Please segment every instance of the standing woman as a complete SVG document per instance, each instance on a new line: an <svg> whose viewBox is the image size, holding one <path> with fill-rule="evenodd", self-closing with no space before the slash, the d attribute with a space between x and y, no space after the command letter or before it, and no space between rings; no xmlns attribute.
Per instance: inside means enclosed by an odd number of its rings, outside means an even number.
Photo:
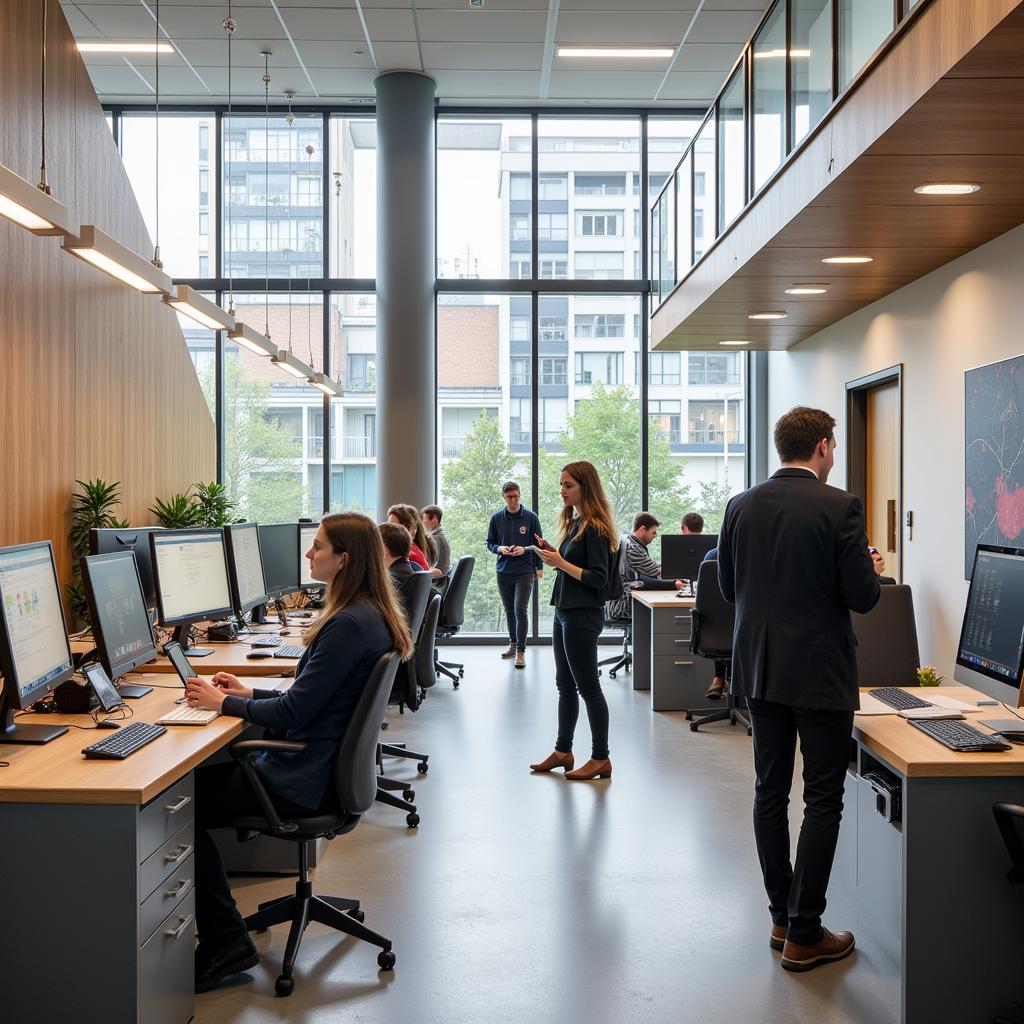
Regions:
<svg viewBox="0 0 1024 1024"><path fill-rule="evenodd" d="M313 579L327 584L324 612L303 636L306 649L297 666L293 685L286 691L251 689L229 672L216 673L210 682L196 676L187 680L188 705L216 711L266 728L266 738L301 741L306 748L299 754L260 753L256 763L272 801L282 817L307 816L335 807L333 776L336 753L371 672L383 654L396 649L404 660L412 654L412 640L384 564L383 546L376 525L362 513L346 512L323 517L307 557ZM200 767L196 773L196 919L199 941L196 953L196 991L205 991L258 963L259 956L233 898L221 858L208 830L224 826L241 815L264 813L240 768L232 762Z"/></svg>
<svg viewBox="0 0 1024 1024"><path fill-rule="evenodd" d="M552 637L558 694L558 735L553 753L541 763L530 765L532 771L544 772L563 767L566 779L581 780L610 777L612 770L608 746L609 712L598 677L598 639L603 628L605 593L611 571L612 555L619 543L614 518L596 469L589 461L567 463L560 473L560 491L564 506L559 517L559 548L538 552L544 563L558 570L551 601L555 609ZM579 713L579 696L585 701L592 738L592 758L575 772L572 744Z"/></svg>

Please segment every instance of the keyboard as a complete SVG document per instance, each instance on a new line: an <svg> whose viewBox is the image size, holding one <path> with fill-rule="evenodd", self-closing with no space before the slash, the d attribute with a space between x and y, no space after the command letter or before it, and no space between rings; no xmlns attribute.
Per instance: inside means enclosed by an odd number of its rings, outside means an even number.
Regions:
<svg viewBox="0 0 1024 1024"><path fill-rule="evenodd" d="M934 706L929 702L921 699L901 689L894 687L886 687L869 690L869 694L888 706L898 710L906 710L916 708L924 708Z"/></svg>
<svg viewBox="0 0 1024 1024"><path fill-rule="evenodd" d="M161 724L190 725L204 726L219 716L219 712L198 708L194 708L184 705L180 705L160 717L157 721Z"/></svg>
<svg viewBox="0 0 1024 1024"><path fill-rule="evenodd" d="M301 658L307 649L303 645L281 644L274 653L274 657L283 658Z"/></svg>
<svg viewBox="0 0 1024 1024"><path fill-rule="evenodd" d="M87 759L124 759L167 731L164 726L138 722L134 722L115 733L81 750Z"/></svg>
<svg viewBox="0 0 1024 1024"><path fill-rule="evenodd" d="M277 647L281 642L281 637L277 635L269 635L254 642L251 646L258 648Z"/></svg>
<svg viewBox="0 0 1024 1024"><path fill-rule="evenodd" d="M909 723L953 751L962 752L974 752L1005 751L1011 749L1011 744L1005 741L998 735L984 733L961 721L953 720L917 720L911 719Z"/></svg>

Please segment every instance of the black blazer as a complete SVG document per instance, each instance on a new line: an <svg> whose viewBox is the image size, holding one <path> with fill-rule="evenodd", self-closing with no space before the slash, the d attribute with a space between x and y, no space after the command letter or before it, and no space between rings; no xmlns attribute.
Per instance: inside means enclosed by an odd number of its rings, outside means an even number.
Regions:
<svg viewBox="0 0 1024 1024"><path fill-rule="evenodd" d="M569 535L558 548L560 553L570 564L583 568L582 578L578 581L566 572L557 571L550 604L562 610L582 608L604 608L605 595L611 573L613 556L609 540L601 536L592 525L579 533L578 522L574 521Z"/></svg>
<svg viewBox="0 0 1024 1024"><path fill-rule="evenodd" d="M810 471L799 469L781 469L770 479L730 499L717 545L719 581L725 599L736 605L732 660L731 693L811 709L851 710L859 707L855 637L849 611L867 612L878 602L880 587L868 550L862 504L856 496L821 483Z"/></svg>

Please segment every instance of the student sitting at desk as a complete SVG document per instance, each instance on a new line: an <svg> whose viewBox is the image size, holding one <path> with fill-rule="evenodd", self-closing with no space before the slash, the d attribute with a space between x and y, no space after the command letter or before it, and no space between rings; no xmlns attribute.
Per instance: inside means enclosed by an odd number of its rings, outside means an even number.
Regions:
<svg viewBox="0 0 1024 1024"><path fill-rule="evenodd" d="M385 569L384 552L376 525L363 514L349 512L324 516L308 554L313 579L327 584L324 613L303 636L308 649L298 663L294 684L285 692L249 689L230 673L216 673L211 682L197 677L187 681L188 705L218 711L266 728L266 738L300 741L308 745L300 755L262 754L258 766L281 817L310 815L332 807L335 792L331 783L336 751L372 670L381 656L394 648L404 660L412 654L412 640ZM196 992L208 991L225 978L254 966L260 959L233 898L221 858L208 830L246 815L262 815L261 804L234 763L203 766L196 773L196 921L199 944L196 951Z"/></svg>

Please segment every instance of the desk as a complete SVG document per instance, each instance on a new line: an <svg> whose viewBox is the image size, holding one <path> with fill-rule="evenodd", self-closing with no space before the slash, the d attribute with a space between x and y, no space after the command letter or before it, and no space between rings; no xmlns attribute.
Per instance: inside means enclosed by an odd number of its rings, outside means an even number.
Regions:
<svg viewBox="0 0 1024 1024"><path fill-rule="evenodd" d="M194 1012L193 936L194 932L194 768L240 735L247 724L239 718L221 717L204 727L175 727L123 761L84 760L80 749L114 732L73 729L45 746L0 745L0 757L11 765L0 769L0 873L0 960L4 972L3 1019L11 1021L130 1021L145 1024L187 1024ZM176 690L158 689L131 704L136 720L152 722L175 705ZM88 717L52 715L47 722L80 725ZM177 677L151 680L177 685Z"/></svg>
<svg viewBox="0 0 1024 1024"><path fill-rule="evenodd" d="M1019 1008L1021 997L1020 969L1024 959L1024 891L1006 880L1010 862L991 812L994 801L1024 802L1024 746L1004 753L955 754L896 716L855 716L854 753L847 776L844 814L832 883L852 898L856 919L834 923L854 930L867 956L880 949L900 965L902 1024L930 1024L984 1021ZM863 774L881 768L889 771L902 796L902 821L888 824L875 810L875 795ZM986 696L967 687L942 687L942 694L970 702ZM999 708L966 719L976 726L979 718L1007 717Z"/></svg>
<svg viewBox="0 0 1024 1024"><path fill-rule="evenodd" d="M704 660L690 655L691 621L690 609L694 606L694 598L677 598L674 591L633 590L632 594L633 690L650 691L652 711L677 711L700 705L707 687L708 681L699 666Z"/></svg>
<svg viewBox="0 0 1024 1024"><path fill-rule="evenodd" d="M200 645L214 649L214 654L189 660L199 675L208 678L217 672L229 672L242 677L270 677L293 676L299 659L270 658L249 660L246 656L251 650L252 635L247 635L246 641L227 643L213 642ZM134 669L134 673L153 674L173 674L173 669L167 658L160 656L154 661ZM83 654L94 650L94 644L90 641L71 641L72 654ZM301 631L297 631L281 639L283 644L301 644ZM276 629L267 632L276 633Z"/></svg>

